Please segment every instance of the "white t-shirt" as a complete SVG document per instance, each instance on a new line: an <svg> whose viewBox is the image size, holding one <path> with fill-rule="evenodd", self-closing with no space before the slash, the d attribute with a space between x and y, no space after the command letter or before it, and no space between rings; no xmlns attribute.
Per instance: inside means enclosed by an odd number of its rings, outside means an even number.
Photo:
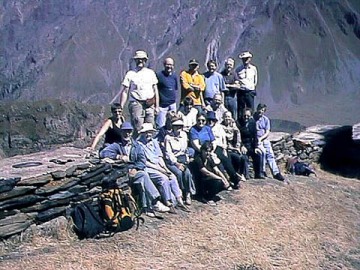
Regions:
<svg viewBox="0 0 360 270"><path fill-rule="evenodd" d="M150 99L154 97L155 93L153 89L153 85L156 85L158 82L155 72L148 68L144 67L139 70L131 70L127 72L123 81L122 85L129 88L130 100L135 99L141 101L145 101L146 99Z"/></svg>

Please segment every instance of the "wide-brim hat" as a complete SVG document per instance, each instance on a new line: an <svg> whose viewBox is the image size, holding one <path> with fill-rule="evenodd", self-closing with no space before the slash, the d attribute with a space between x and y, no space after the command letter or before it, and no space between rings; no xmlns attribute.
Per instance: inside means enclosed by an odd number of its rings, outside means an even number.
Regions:
<svg viewBox="0 0 360 270"><path fill-rule="evenodd" d="M183 126L184 124L183 120L179 119L172 122L173 127L174 126Z"/></svg>
<svg viewBox="0 0 360 270"><path fill-rule="evenodd" d="M145 123L141 126L143 127L139 130L139 133L142 133L150 131L155 132L156 130L154 128L152 123Z"/></svg>
<svg viewBox="0 0 360 270"><path fill-rule="evenodd" d="M121 125L120 130L133 130L133 127L131 123L129 122L125 122Z"/></svg>
<svg viewBox="0 0 360 270"><path fill-rule="evenodd" d="M251 58L254 56L248 51L244 51L246 52L242 52L239 56L240 59L245 58Z"/></svg>
<svg viewBox="0 0 360 270"><path fill-rule="evenodd" d="M199 65L198 61L196 59L192 59L189 61L189 65Z"/></svg>
<svg viewBox="0 0 360 270"><path fill-rule="evenodd" d="M137 52L136 50L134 57L132 58L137 59L148 59L148 56L146 52L142 50L138 50Z"/></svg>
<svg viewBox="0 0 360 270"><path fill-rule="evenodd" d="M214 111L208 111L206 115L206 119L209 120L213 120L218 121L218 118L217 120L216 115Z"/></svg>

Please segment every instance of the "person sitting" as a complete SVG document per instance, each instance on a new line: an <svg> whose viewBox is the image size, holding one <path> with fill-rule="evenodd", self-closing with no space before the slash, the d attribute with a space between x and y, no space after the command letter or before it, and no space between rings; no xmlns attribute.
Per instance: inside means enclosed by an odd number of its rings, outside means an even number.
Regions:
<svg viewBox="0 0 360 270"><path fill-rule="evenodd" d="M241 174L241 175L237 173L237 171L233 165L235 163L239 162L243 167L244 162L241 155L231 152L229 153L227 150L227 146L226 135L224 130L222 126L218 122L214 112L211 111L206 114L207 124L211 129L215 138L214 142L213 140L214 151L218 157L221 161L226 171L229 176L234 188L237 189L240 187L239 184L240 181L245 181L245 177ZM240 165L235 165L238 166Z"/></svg>
<svg viewBox="0 0 360 270"><path fill-rule="evenodd" d="M243 114L242 112L242 117L239 122L239 128L243 145L241 148L241 153L245 155L245 154L252 157L254 173L254 178L259 179L265 179L262 170L263 165L262 152L258 146L258 140L257 136L256 123L252 116L252 112L250 108L245 108ZM247 167L247 171L245 175L246 178L249 178L249 171Z"/></svg>
<svg viewBox="0 0 360 270"><path fill-rule="evenodd" d="M164 142L166 135L170 134L172 131L172 124L173 119L180 119L180 118L175 111L168 111L166 114L165 121L165 125L159 129L157 135L156 133L156 138L160 145L162 150L164 150Z"/></svg>
<svg viewBox="0 0 360 270"><path fill-rule="evenodd" d="M268 107L264 104L259 103L257 109L254 115L254 119L256 120L257 135L259 147L263 154L263 166L262 171L264 175L266 175L265 171L265 167L266 163L268 163L274 178L283 182L286 179L282 175L276 163L274 153L272 148L271 143L268 139L270 132L270 120L265 114L267 108Z"/></svg>
<svg viewBox="0 0 360 270"><path fill-rule="evenodd" d="M143 151L139 146L137 142L132 139L133 127L129 122L124 122L120 128L120 141L107 145L99 154L100 158L108 158L126 163L129 165L129 174L130 186L138 191L142 207L146 215L151 217L155 217L154 210L160 212L169 212L170 208L161 203L160 198L160 194L148 175L145 171L145 155Z"/></svg>
<svg viewBox="0 0 360 270"><path fill-rule="evenodd" d="M198 111L193 105L193 99L192 99L189 97L185 97L183 101L183 103L178 112L179 117L181 117L184 123L183 130L184 131L187 133L189 133L191 127L195 125L196 123L196 119L198 112Z"/></svg>
<svg viewBox="0 0 360 270"><path fill-rule="evenodd" d="M216 117L219 123L221 123L223 120L223 116L226 111L228 111L225 107L223 103L222 96L221 94L215 94L212 101L210 103L205 109L207 112L211 111L215 112Z"/></svg>
<svg viewBox="0 0 360 270"><path fill-rule="evenodd" d="M120 127L121 125L125 120L122 114L123 112L122 108L119 103L115 103L111 105L111 110L112 116L107 119L97 134L90 147L91 150L95 150L97 145L102 137L105 135L105 139L104 144L102 148L103 148L108 145L119 141L120 139Z"/></svg>
<svg viewBox="0 0 360 270"><path fill-rule="evenodd" d="M245 146L242 145L240 132L236 124L234 119L233 119L230 111L226 111L223 116L223 121L221 125L224 131L227 145L227 150L232 161L232 163L236 171L242 175L242 180L246 180L248 169L247 171L248 165L248 159L247 155L242 154L241 148Z"/></svg>
<svg viewBox="0 0 360 270"><path fill-rule="evenodd" d="M228 188L230 185L222 167L220 161L216 156L213 151L213 146L210 141L206 141L201 145L199 155L197 155L193 163L193 167L195 168L194 173L198 186L197 190L197 194L202 202L212 205L217 205L214 201L216 194L223 190Z"/></svg>
<svg viewBox="0 0 360 270"><path fill-rule="evenodd" d="M176 120L172 122L172 132L165 137L165 160L166 164L170 171L176 175L180 188L184 195L186 205L191 205L191 195L195 195L196 190L192 175L190 171L187 166L189 164L190 158L188 148L188 138L186 133L182 130L183 124L183 120Z"/></svg>
<svg viewBox="0 0 360 270"><path fill-rule="evenodd" d="M154 132L156 131L151 123L144 123L142 129L139 130L140 135L138 139L139 144L143 149L145 154L146 160L146 171L149 175L151 180L160 188L160 192L162 195L165 205L171 208L173 210L170 212L175 212L173 208L175 204L182 210L188 211L187 207L184 204L182 197L182 191L180 190L178 182L176 177L167 167L164 161L162 152L159 144L157 140L153 138Z"/></svg>

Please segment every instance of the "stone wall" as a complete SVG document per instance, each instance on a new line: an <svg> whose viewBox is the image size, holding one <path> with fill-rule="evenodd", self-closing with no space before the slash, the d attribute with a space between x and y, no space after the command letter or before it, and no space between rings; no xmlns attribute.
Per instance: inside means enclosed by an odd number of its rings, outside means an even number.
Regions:
<svg viewBox="0 0 360 270"><path fill-rule="evenodd" d="M111 164L103 162L97 159L89 159L83 158L87 155L80 149L65 147L52 152L39 153L21 157L21 159L11 158L3 160L0 165L4 168L3 175L0 179L0 239L6 238L12 235L20 233L27 229L31 224L40 224L55 218L61 215L66 215L67 209L71 208L72 204L95 197L100 193L102 180L111 179L126 184L127 182L127 170L125 166L121 164ZM13 168L20 164L26 167ZM38 166L27 167L26 166L38 164Z"/></svg>
<svg viewBox="0 0 360 270"><path fill-rule="evenodd" d="M96 197L101 190L101 182L106 179L117 180L122 183L127 183L127 171L124 165L106 163L97 159L87 159L88 153L84 150L71 147L62 147L55 150L21 156L17 156L0 160L0 167L2 171L0 175L0 238L6 238L12 235L20 233L27 229L30 225L42 223L64 214L65 216L74 203ZM326 151L327 144L343 132L344 127L336 126L314 126L293 135L287 133L277 132L271 133L270 138L278 164L283 168L289 157L297 157L302 161L310 163L319 163L323 158L323 151ZM360 163L354 156L354 162ZM22 164L21 168L14 168ZM28 167L25 165L38 165Z"/></svg>

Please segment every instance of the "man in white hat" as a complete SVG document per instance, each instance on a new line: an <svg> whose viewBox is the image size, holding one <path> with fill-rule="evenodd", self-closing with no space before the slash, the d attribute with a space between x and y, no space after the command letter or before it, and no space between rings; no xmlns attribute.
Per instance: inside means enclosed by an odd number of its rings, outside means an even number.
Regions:
<svg viewBox="0 0 360 270"><path fill-rule="evenodd" d="M143 149L145 154L146 160L146 167L145 171L149 174L150 178L159 189L165 205L170 207L172 213L174 211L173 207L175 204L183 210L187 210L187 208L184 204L182 197L182 192L179 186L178 180L174 174L167 167L163 158L163 154L159 144L157 140L153 138L155 130L152 124L148 123L144 123L142 127L139 131L140 135L138 139L139 144Z"/></svg>
<svg viewBox="0 0 360 270"><path fill-rule="evenodd" d="M250 63L252 59L252 54L248 51L240 53L239 58L242 60L243 64L236 69L239 78L240 88L237 95L238 101L238 111L239 117L242 116L242 113L245 108L251 108L254 112L254 99L256 95L256 87L258 78L257 71L256 67Z"/></svg>
<svg viewBox="0 0 360 270"><path fill-rule="evenodd" d="M159 98L157 86L158 81L155 72L145 66L148 59L147 53L141 50L137 50L133 58L135 60L136 66L134 70L128 70L122 83L122 91L120 97L120 102L122 109L129 97L129 110L132 124L135 128L138 132L144 123L154 123L155 114L158 110L159 106Z"/></svg>

